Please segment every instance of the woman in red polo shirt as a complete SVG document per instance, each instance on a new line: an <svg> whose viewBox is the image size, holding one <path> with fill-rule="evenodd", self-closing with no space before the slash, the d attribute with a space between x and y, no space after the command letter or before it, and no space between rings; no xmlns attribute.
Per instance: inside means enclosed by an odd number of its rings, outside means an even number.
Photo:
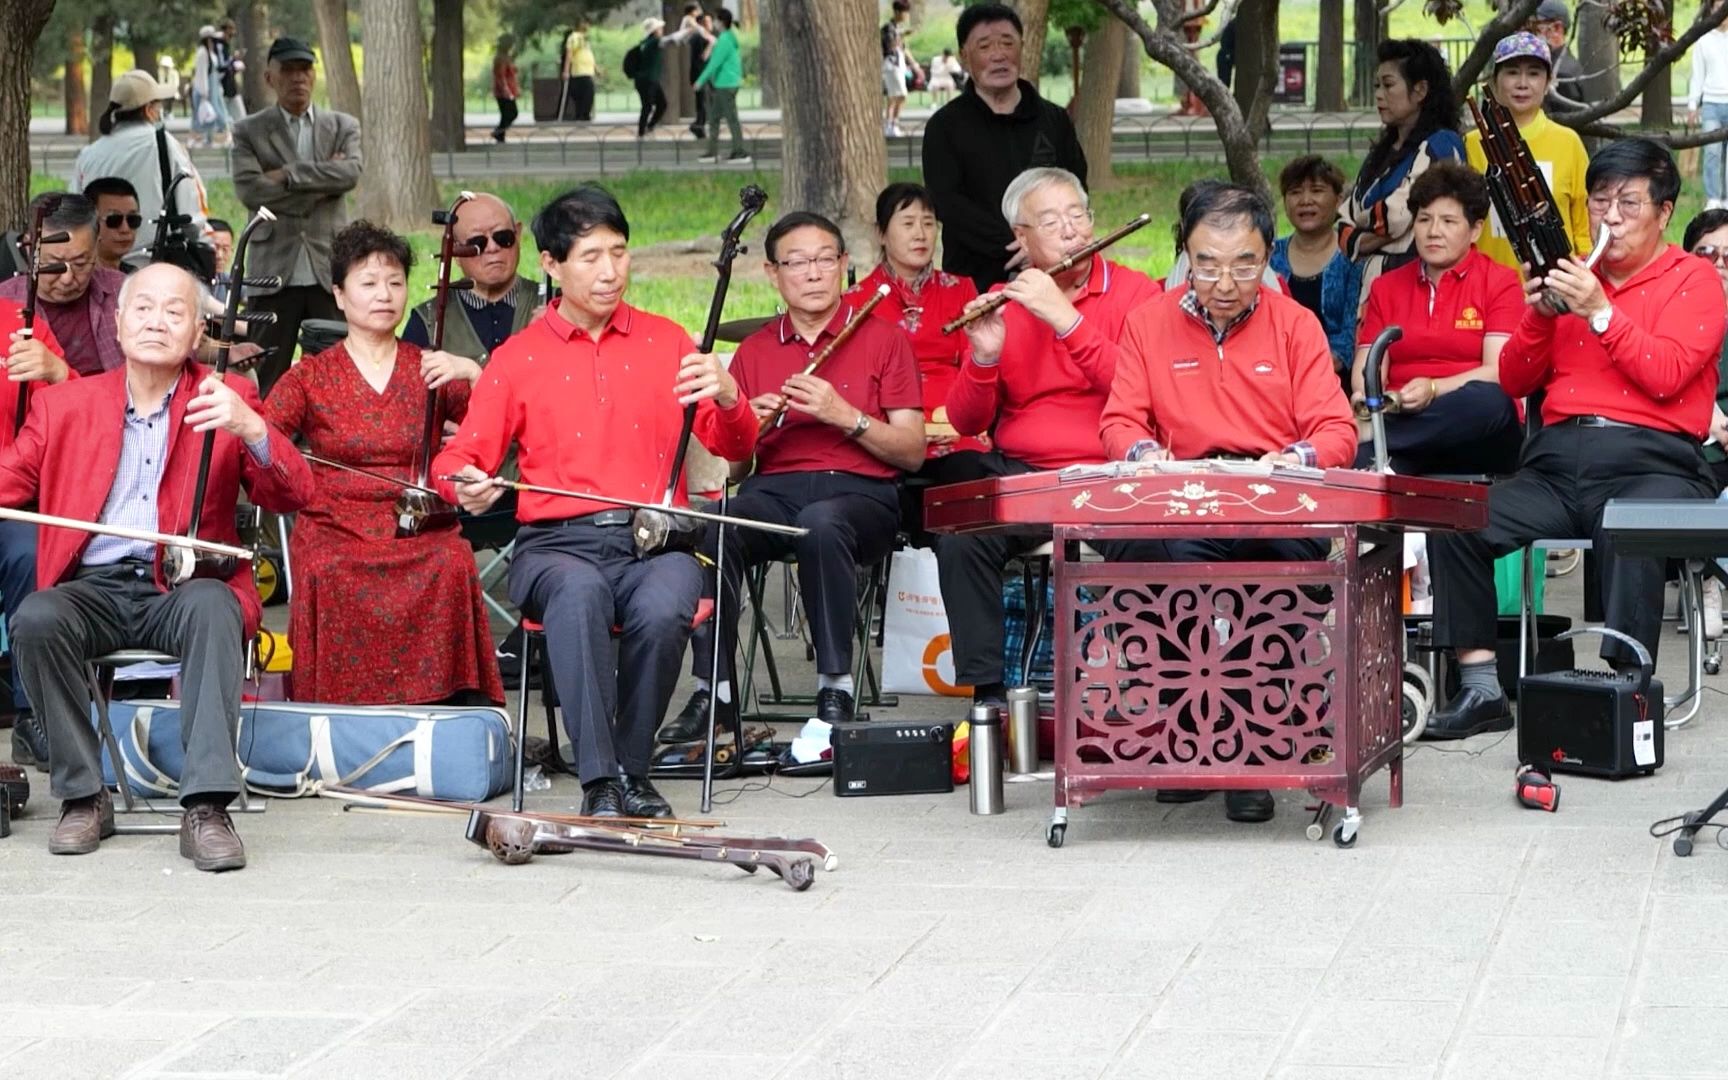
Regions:
<svg viewBox="0 0 1728 1080"><path fill-rule="evenodd" d="M1523 296L1518 274L1475 250L1491 202L1482 175L1456 162L1437 162L1415 180L1409 195L1418 260L1381 275L1370 288L1351 375L1353 404L1362 401L1367 347L1387 325L1402 326L1403 338L1388 350L1383 385L1398 398L1399 411L1386 415L1386 436L1394 470L1409 474L1510 472L1516 465L1523 434L1516 406L1499 384L1498 356L1523 315ZM1373 451L1365 440L1357 457L1358 468L1366 465Z"/></svg>
<svg viewBox="0 0 1728 1080"><path fill-rule="evenodd" d="M887 186L878 197L875 214L882 258L874 270L845 296L847 304L860 305L884 283L891 291L872 313L901 329L909 337L920 372L927 434L927 462L920 474L937 483L974 478L974 472L964 471L966 453L988 450L988 437L961 437L948 424L944 405L967 346L966 334L943 335L941 327L958 316L978 292L971 279L946 273L934 265L939 228L931 197L924 186L904 181Z"/></svg>

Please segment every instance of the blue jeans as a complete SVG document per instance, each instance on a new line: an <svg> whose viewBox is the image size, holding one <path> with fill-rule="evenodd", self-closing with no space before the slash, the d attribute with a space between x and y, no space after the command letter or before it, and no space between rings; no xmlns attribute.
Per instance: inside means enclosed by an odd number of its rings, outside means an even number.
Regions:
<svg viewBox="0 0 1728 1080"><path fill-rule="evenodd" d="M1702 168L1706 200L1721 200L1727 198L1725 179L1724 143L1714 142L1703 147ZM1706 103L1701 104L1702 130L1708 132L1728 126L1728 103Z"/></svg>
<svg viewBox="0 0 1728 1080"><path fill-rule="evenodd" d="M9 641L12 618L25 597L35 591L37 526L9 520L0 520L0 609L7 624ZM28 709L29 705L18 670L15 653L11 679L14 704L19 711Z"/></svg>

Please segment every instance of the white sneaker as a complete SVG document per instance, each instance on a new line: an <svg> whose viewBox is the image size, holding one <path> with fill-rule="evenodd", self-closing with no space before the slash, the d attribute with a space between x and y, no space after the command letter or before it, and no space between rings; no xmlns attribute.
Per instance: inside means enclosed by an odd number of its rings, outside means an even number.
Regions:
<svg viewBox="0 0 1728 1080"><path fill-rule="evenodd" d="M1718 580L1712 577L1705 580L1703 586L1703 619L1706 639L1714 641L1722 637L1723 629L1722 585Z"/></svg>
<svg viewBox="0 0 1728 1080"><path fill-rule="evenodd" d="M699 163L708 164L717 163L719 159L717 155L710 154L706 154L701 156L697 159Z"/></svg>

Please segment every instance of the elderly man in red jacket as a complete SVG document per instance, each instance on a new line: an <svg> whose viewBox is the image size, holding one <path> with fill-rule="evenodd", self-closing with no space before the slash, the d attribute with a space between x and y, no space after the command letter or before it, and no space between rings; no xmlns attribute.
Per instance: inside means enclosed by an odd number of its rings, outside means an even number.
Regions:
<svg viewBox="0 0 1728 1080"><path fill-rule="evenodd" d="M1356 454L1356 426L1334 371L1325 331L1313 314L1287 295L1259 288L1272 241L1273 214L1262 196L1236 185L1219 184L1195 196L1183 216L1179 233L1189 262L1189 287L1137 309L1124 324L1114 382L1100 421L1103 445L1113 460L1143 460L1233 457L1323 468L1349 467ZM1203 538L1106 543L1107 558L1136 561L1211 562L1254 560L1321 560L1327 555L1328 539ZM1228 791L1225 810L1231 821L1269 821L1276 807L1269 790ZM1160 801L1184 801L1190 793L1160 792Z"/></svg>
<svg viewBox="0 0 1728 1080"><path fill-rule="evenodd" d="M197 282L182 269L159 263L128 278L119 295L118 333L126 365L38 393L17 441L0 453L0 505L18 507L35 501L44 514L178 534L188 527L204 432L216 433L198 536L235 544L235 509L241 485L265 509L287 513L303 506L312 492L311 472L290 441L259 418L257 393L246 379L221 378L192 360L202 333ZM131 645L176 653L183 664L182 738L187 753L179 794L185 809L179 850L201 870L240 869L246 856L225 809L241 785L234 747L246 638L256 630L261 612L248 565L241 563L227 581L197 579L169 591L159 577L156 545L60 528L43 528L38 542L37 591L23 602L10 628L28 693L49 734L52 790L64 803L49 845L54 854L89 854L113 831L112 806L103 784L84 671L88 659Z"/></svg>

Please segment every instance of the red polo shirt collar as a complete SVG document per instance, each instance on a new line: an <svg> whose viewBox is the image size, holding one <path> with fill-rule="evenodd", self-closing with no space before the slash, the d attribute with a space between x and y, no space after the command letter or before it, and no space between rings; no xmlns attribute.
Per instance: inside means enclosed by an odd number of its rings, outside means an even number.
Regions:
<svg viewBox="0 0 1728 1080"><path fill-rule="evenodd" d="M853 313L856 309L854 305L843 300L832 317L818 334L818 340L825 336L836 336L852 318ZM785 345L797 338L798 334L793 325L788 312L781 315L777 324L778 340L781 345Z"/></svg>
<svg viewBox="0 0 1728 1080"><path fill-rule="evenodd" d="M564 342L568 342L585 332L560 313L557 305L550 305L543 317L548 327ZM633 308L621 301L615 309L602 330L602 338L610 331L628 335L633 321Z"/></svg>

